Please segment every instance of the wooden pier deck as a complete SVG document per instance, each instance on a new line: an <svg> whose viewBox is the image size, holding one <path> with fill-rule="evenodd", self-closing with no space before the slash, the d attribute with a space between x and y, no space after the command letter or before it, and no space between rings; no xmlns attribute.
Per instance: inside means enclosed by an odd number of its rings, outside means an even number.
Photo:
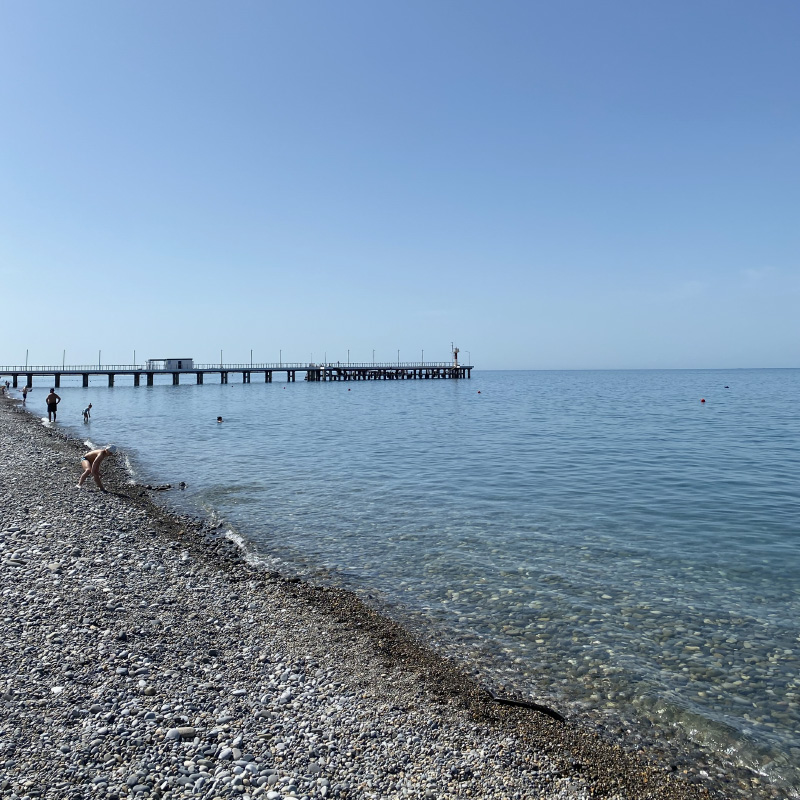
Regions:
<svg viewBox="0 0 800 800"><path fill-rule="evenodd" d="M470 379L473 366L443 362L357 363L343 364L338 362L324 364L304 363L242 364L198 364L186 369L154 369L139 365L19 366L0 366L0 379L10 379L16 389L23 378L25 386L32 387L33 377L53 377L53 387L60 388L62 376L81 376L83 387L88 387L90 376L106 376L110 387L114 386L117 376L132 376L134 386L144 385L153 386L156 375L171 375L173 385L180 385L182 376L193 376L197 384L203 384L206 375L219 375L219 383L228 384L230 375L241 375L242 383L251 383L253 376L263 377L263 382L272 383L274 374L285 375L285 382L295 382L297 374L304 374L304 380L313 382L332 381L443 379Z"/></svg>

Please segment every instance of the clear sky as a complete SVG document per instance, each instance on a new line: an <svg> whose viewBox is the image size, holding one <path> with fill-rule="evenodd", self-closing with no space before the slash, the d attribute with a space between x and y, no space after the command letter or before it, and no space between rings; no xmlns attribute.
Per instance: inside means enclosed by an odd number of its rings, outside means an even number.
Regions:
<svg viewBox="0 0 800 800"><path fill-rule="evenodd" d="M799 367L800 347L800 4L795 0L668 0L547 0L254 1L154 0L0 2L0 364L35 363L86 362L120 363L173 355L211 361L277 360L346 360L376 360L446 359L453 340L478 368Z"/></svg>

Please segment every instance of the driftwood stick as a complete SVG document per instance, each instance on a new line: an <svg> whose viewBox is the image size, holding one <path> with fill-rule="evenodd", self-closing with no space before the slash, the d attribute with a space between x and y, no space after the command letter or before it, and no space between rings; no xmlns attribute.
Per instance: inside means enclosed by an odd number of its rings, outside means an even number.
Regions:
<svg viewBox="0 0 800 800"><path fill-rule="evenodd" d="M546 706L531 702L511 699L497 694L490 689L486 689L486 692L493 701L500 704L525 708L537 711L561 722L567 721L560 713Z"/></svg>

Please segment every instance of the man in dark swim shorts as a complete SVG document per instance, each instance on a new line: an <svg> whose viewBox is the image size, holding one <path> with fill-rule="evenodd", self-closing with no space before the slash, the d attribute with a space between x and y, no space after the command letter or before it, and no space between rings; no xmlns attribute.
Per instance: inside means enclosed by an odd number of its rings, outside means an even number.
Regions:
<svg viewBox="0 0 800 800"><path fill-rule="evenodd" d="M61 400L60 396L56 394L54 388L51 388L49 394L46 399L48 414L48 421L56 421L56 416L57 406Z"/></svg>

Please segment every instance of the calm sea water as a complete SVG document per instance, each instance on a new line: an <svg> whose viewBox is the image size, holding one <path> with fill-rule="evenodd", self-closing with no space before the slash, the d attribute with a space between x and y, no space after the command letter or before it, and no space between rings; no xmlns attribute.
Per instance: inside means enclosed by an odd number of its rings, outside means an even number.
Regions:
<svg viewBox="0 0 800 800"><path fill-rule="evenodd" d="M476 372L472 380L403 382L121 386L62 387L59 421L95 443L115 442L125 449L138 480L189 484L187 491L169 497L184 510L202 509L228 522L255 555L289 570L365 593L491 681L562 705L580 704L624 720L647 719L666 735L676 730L769 776L792 794L800 785L800 518L800 370L731 371ZM27 405L42 415L45 391L36 388ZM94 404L91 423L83 426L81 412L88 401Z"/></svg>

